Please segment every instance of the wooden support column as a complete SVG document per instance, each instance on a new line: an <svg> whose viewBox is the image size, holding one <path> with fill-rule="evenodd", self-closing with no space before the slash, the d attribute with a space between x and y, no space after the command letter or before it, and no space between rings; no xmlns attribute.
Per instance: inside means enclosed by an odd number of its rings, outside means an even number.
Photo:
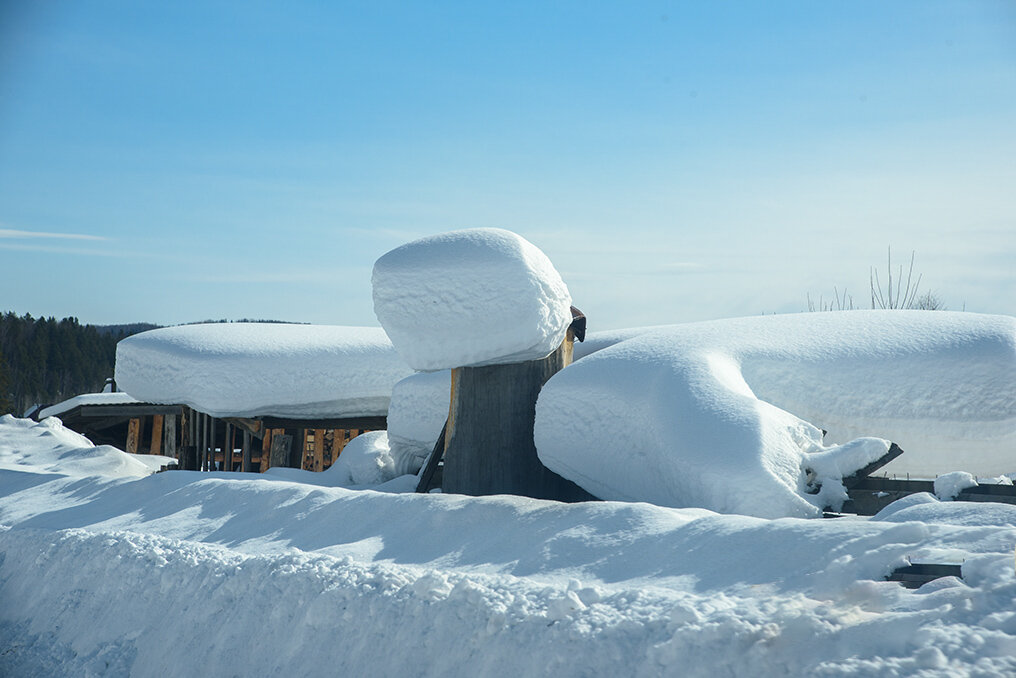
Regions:
<svg viewBox="0 0 1016 678"><path fill-rule="evenodd" d="M154 415L152 419L150 454L154 455L158 455L162 454L162 443L164 419L164 415Z"/></svg>
<svg viewBox="0 0 1016 678"><path fill-rule="evenodd" d="M286 467L290 466L290 457L292 456L293 436L282 433L276 432L271 436L270 463L270 467Z"/></svg>
<svg viewBox="0 0 1016 678"><path fill-rule="evenodd" d="M241 471L247 473L252 472L251 443L251 434L245 430L243 431L242 446L242 452Z"/></svg>
<svg viewBox="0 0 1016 678"><path fill-rule="evenodd" d="M271 464L271 457L272 441L274 430L272 429L266 429L262 439L261 454L261 460L260 471L263 472L270 468Z"/></svg>
<svg viewBox="0 0 1016 678"><path fill-rule="evenodd" d="M216 419L210 416L208 417L210 424L208 460L208 471L215 471L215 460L216 438Z"/></svg>
<svg viewBox="0 0 1016 678"><path fill-rule="evenodd" d="M166 415L163 430L163 454L177 458L177 415Z"/></svg>
<svg viewBox="0 0 1016 678"><path fill-rule="evenodd" d="M324 429L314 429L312 433L313 451L313 471L320 472L324 470Z"/></svg>
<svg viewBox="0 0 1016 678"><path fill-rule="evenodd" d="M138 417L136 418L131 418L128 423L128 430L126 442L126 452L135 454L139 452L141 436L143 431L143 418Z"/></svg>
<svg viewBox="0 0 1016 678"><path fill-rule="evenodd" d="M555 373L566 366L571 358L571 333L556 351L544 359L514 364L458 368L454 369L451 409L447 430L442 484L444 492L473 495L510 494L565 501L580 501L593 499L592 495L546 468L539 461L533 439L536 400L542 386Z"/></svg>

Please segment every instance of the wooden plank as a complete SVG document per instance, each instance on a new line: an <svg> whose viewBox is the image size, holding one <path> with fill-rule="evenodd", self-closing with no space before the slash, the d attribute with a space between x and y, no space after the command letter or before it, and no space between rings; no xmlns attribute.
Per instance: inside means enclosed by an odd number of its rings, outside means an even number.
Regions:
<svg viewBox="0 0 1016 678"><path fill-rule="evenodd" d="M269 416L265 416L260 419L265 427L270 428L299 429L348 429L387 430L387 416L368 416L339 418L295 419Z"/></svg>
<svg viewBox="0 0 1016 678"><path fill-rule="evenodd" d="M264 437L262 438L260 471L263 472L270 468L270 452L274 430L266 428Z"/></svg>
<svg viewBox="0 0 1016 678"><path fill-rule="evenodd" d="M890 447L886 454L849 476L845 477L842 481L845 488L849 489L857 486L872 473L883 467L903 454L903 450L895 443L891 443Z"/></svg>
<svg viewBox="0 0 1016 678"><path fill-rule="evenodd" d="M313 466L313 471L320 472L324 470L324 429L314 429L312 438L314 449L313 457L314 461Z"/></svg>
<svg viewBox="0 0 1016 678"><path fill-rule="evenodd" d="M262 420L246 418L230 417L222 419L236 427L242 431L246 431L255 438L261 440L264 436L267 429Z"/></svg>
<svg viewBox="0 0 1016 678"><path fill-rule="evenodd" d="M162 441L162 446L163 454L170 457L177 458L177 415L164 415L164 423Z"/></svg>
<svg viewBox="0 0 1016 678"><path fill-rule="evenodd" d="M913 564L897 568L889 575L885 577L887 581L899 582L906 588L915 589L930 581L943 577L954 576L962 579L962 566L958 564Z"/></svg>
<svg viewBox="0 0 1016 678"><path fill-rule="evenodd" d="M445 447L446 432L448 427L448 419L442 429L433 449L423 467L420 479L417 486L416 492L421 493L428 493L434 486L435 474L444 455Z"/></svg>
<svg viewBox="0 0 1016 678"><path fill-rule="evenodd" d="M445 492L473 495L510 494L563 501L583 501L595 499L591 494L543 466L538 457L533 439L536 400L542 386L551 376L564 367L568 352L563 342L559 349L544 359L511 364L453 369L455 387L451 405L453 412L447 428L442 487Z"/></svg>
<svg viewBox="0 0 1016 678"><path fill-rule="evenodd" d="M164 415L154 415L152 419L151 441L150 454L155 455L160 455L162 450L162 439L163 433Z"/></svg>
<svg viewBox="0 0 1016 678"><path fill-rule="evenodd" d="M126 452L135 454L139 451L143 420L138 417L130 419L128 423L128 430L126 442Z"/></svg>

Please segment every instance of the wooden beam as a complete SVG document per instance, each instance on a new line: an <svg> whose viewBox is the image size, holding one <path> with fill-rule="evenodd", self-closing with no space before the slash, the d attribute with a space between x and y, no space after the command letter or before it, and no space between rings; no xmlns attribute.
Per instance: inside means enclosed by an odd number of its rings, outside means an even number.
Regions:
<svg viewBox="0 0 1016 678"><path fill-rule="evenodd" d="M324 437L325 429L313 429L312 435L313 449L313 471L320 472L324 470Z"/></svg>
<svg viewBox="0 0 1016 678"><path fill-rule="evenodd" d="M126 452L137 454L139 449L143 420L139 417L129 419L126 443Z"/></svg>
<svg viewBox="0 0 1016 678"><path fill-rule="evenodd" d="M163 453L166 456L177 458L177 421L178 417L175 415L164 415L164 425L162 441Z"/></svg>
<svg viewBox="0 0 1016 678"><path fill-rule="evenodd" d="M444 456L446 433L448 426L447 420L441 431L437 441L423 468L420 479L417 486L416 492L421 493L427 493L434 487L433 483L438 466Z"/></svg>
<svg viewBox="0 0 1016 678"><path fill-rule="evenodd" d="M848 489L858 486L864 479L869 477L874 472L883 467L903 454L903 450L895 443L891 443L890 447L886 454L857 471L852 475L842 479L844 487Z"/></svg>
<svg viewBox="0 0 1016 678"><path fill-rule="evenodd" d="M150 454L155 455L160 455L162 450L162 439L163 433L164 415L154 415L152 421Z"/></svg>
<svg viewBox="0 0 1016 678"><path fill-rule="evenodd" d="M263 439L267 427L262 420L246 418L230 417L222 419L231 424L239 429L248 433L259 440Z"/></svg>
<svg viewBox="0 0 1016 678"><path fill-rule="evenodd" d="M242 449L241 471L247 473L252 472L251 442L252 434L247 430L243 428Z"/></svg>

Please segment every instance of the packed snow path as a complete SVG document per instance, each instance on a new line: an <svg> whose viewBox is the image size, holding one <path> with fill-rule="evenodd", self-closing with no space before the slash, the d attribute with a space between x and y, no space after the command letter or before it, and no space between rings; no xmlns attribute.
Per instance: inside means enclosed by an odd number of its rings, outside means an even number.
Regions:
<svg viewBox="0 0 1016 678"><path fill-rule="evenodd" d="M568 505L522 498L400 495L317 487L247 474L216 474L176 471L142 477L111 448L81 447L52 420L41 425L4 416L0 421L0 645L0 675L146 676L235 675L430 675L434 676L579 675L924 676L1009 676L1016 670L1016 580L1013 569L1016 507L943 503L928 494L895 504L874 519L774 520L611 502ZM905 559L962 562L963 582L950 577L911 592L881 579ZM56 460L90 455L99 461L88 469L47 468Z"/></svg>

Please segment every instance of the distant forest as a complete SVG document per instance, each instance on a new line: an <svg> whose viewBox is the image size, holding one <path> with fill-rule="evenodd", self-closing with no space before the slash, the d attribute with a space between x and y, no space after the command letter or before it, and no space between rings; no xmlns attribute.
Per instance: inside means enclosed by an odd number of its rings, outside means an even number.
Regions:
<svg viewBox="0 0 1016 678"><path fill-rule="evenodd" d="M76 395L101 391L107 378L113 377L116 345L122 339L133 334L161 327L150 323L137 323L114 325L83 325L74 317L61 319L15 315L12 311L0 314L0 414L11 413L20 416L35 404L54 404ZM244 319L235 322L254 322L279 323L285 321ZM224 323L233 321L223 319L200 321L204 323Z"/></svg>

